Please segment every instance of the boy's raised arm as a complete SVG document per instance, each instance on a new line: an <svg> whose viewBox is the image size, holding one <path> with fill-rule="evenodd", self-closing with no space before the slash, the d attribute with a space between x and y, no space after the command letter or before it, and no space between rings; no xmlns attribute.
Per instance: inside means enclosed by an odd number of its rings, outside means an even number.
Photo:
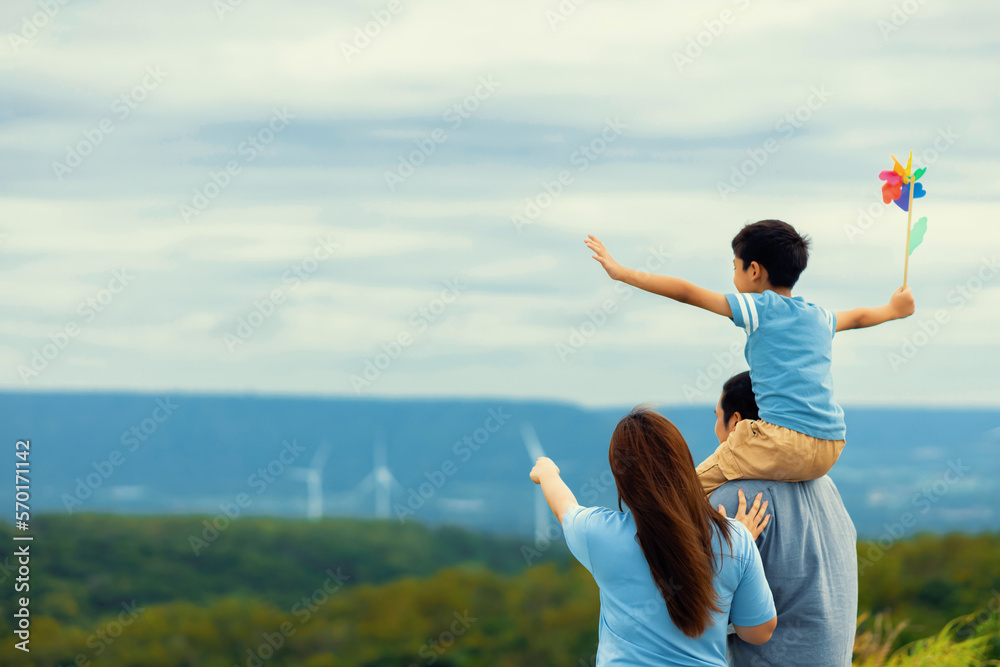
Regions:
<svg viewBox="0 0 1000 667"><path fill-rule="evenodd" d="M870 327L892 320L904 318L912 314L915 309L913 297L909 286L903 286L895 291L886 305L872 308L858 308L837 313L837 331Z"/></svg>
<svg viewBox="0 0 1000 667"><path fill-rule="evenodd" d="M611 278L631 285L648 292L670 298L679 302L696 306L731 319L732 316L731 308L725 295L703 288L684 280L674 277L654 274L624 267L616 262L601 242L592 234L584 242L595 253L591 256L599 262Z"/></svg>

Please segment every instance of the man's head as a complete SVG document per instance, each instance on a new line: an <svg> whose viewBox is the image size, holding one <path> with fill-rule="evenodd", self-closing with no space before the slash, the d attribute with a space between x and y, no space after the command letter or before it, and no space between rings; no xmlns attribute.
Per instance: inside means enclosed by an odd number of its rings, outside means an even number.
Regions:
<svg viewBox="0 0 1000 667"><path fill-rule="evenodd" d="M741 420L748 419L755 420L759 419L758 409L752 389L749 371L732 376L724 385L722 393L715 409L716 417L715 433L720 443L725 441Z"/></svg>
<svg viewBox="0 0 1000 667"><path fill-rule="evenodd" d="M762 220L745 226L733 239L732 244L734 255L734 284L740 292L762 292L767 289L778 288L792 288L807 265L809 239L798 234L792 226L779 220Z"/></svg>

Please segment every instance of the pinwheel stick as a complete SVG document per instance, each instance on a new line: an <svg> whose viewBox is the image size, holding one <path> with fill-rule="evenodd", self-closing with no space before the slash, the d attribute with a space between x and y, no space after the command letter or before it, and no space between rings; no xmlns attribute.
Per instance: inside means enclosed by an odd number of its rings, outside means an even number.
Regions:
<svg viewBox="0 0 1000 667"><path fill-rule="evenodd" d="M910 179L908 197L909 197L908 206L907 231L906 239L904 269L904 277L903 286L907 286L908 268L908 262L910 251L910 236L912 227L911 222L912 218L915 182L911 174ZM909 168L912 164L912 151L911 149L907 167Z"/></svg>

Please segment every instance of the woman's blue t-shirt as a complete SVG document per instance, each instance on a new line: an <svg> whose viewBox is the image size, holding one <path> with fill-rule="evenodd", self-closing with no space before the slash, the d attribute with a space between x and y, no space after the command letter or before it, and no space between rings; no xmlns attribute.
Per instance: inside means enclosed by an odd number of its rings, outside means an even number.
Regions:
<svg viewBox="0 0 1000 667"><path fill-rule="evenodd" d="M715 587L719 595L721 612L714 614L714 622L698 639L692 639L679 630L671 620L663 597L653 580L648 564L636 538L636 528L631 512L576 505L565 512L562 521L567 544L574 555L591 573L600 589L601 605L597 667L668 665L699 667L709 666L726 667L726 640L728 624L757 626L775 617L775 607L754 540L745 526L730 519L732 548L722 540L715 540L717 557ZM675 595L684 595L682 575L669 583Z"/></svg>

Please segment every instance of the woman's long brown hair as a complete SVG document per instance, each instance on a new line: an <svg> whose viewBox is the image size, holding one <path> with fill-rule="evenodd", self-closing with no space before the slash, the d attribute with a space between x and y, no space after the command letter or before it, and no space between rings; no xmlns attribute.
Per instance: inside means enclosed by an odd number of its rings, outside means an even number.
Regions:
<svg viewBox="0 0 1000 667"><path fill-rule="evenodd" d="M669 420L647 408L638 406L619 422L611 438L609 460L617 485L620 510L623 502L631 509L637 529L637 539L651 570L653 579L664 598L671 619L684 634L693 638L699 637L710 624L712 614L720 611L718 594L714 586L714 525L732 550L728 521L712 508L700 484L692 457L686 442L678 430Z"/></svg>

